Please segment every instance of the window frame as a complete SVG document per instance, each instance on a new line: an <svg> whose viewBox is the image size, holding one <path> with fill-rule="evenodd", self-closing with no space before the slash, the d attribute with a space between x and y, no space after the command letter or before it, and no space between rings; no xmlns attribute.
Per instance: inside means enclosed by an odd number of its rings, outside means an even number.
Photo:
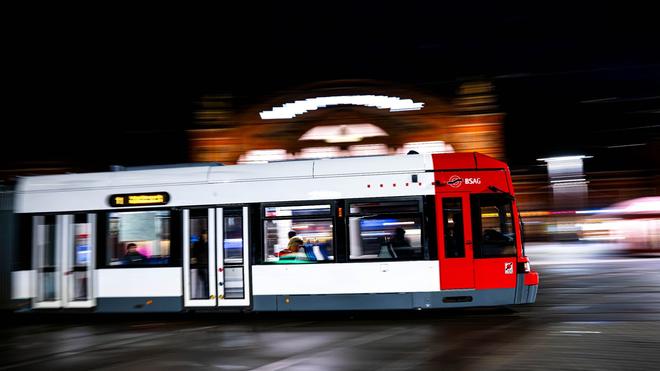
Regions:
<svg viewBox="0 0 660 371"><path fill-rule="evenodd" d="M394 262L413 261L430 260L430 253L429 253L431 242L428 240L429 234L427 230L429 222L427 219L428 205L425 205L425 197L421 195L419 196L386 197L366 198L346 199L345 206L345 232L346 262L351 263L382 262ZM390 213L383 213L377 215L414 215L419 216L421 233L420 238L422 251L419 257L409 259L389 258L351 259L350 232L350 218L361 215L357 213L351 213L350 209L352 204L361 203L392 202L404 202L406 201L416 201L418 208L418 212Z"/></svg>

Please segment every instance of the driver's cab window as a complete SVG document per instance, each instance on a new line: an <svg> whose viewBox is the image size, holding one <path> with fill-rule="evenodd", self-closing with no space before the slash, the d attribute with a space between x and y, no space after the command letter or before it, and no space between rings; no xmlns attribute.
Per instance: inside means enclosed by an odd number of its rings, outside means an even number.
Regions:
<svg viewBox="0 0 660 371"><path fill-rule="evenodd" d="M471 196L473 228L474 256L477 258L488 258L516 256L516 241L511 198L507 195L501 194L481 194Z"/></svg>

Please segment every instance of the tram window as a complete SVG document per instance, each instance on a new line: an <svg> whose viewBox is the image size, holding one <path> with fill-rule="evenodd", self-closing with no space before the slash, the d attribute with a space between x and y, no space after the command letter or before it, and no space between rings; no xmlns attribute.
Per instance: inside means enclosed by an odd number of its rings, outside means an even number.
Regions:
<svg viewBox="0 0 660 371"><path fill-rule="evenodd" d="M223 232L224 234L223 239L224 243L223 247L225 264L243 264L243 218L240 216L236 216L224 215Z"/></svg>
<svg viewBox="0 0 660 371"><path fill-rule="evenodd" d="M313 263L321 261L334 261L333 233L334 229L331 211L331 205L306 205L267 207L264 210L265 214L264 229L264 261L268 263Z"/></svg>
<svg viewBox="0 0 660 371"><path fill-rule="evenodd" d="M171 219L170 211L162 210L158 211L118 212L109 213L107 218L108 228L106 255L107 259L106 264L112 266L120 266L135 265L139 266L168 265L170 261Z"/></svg>
<svg viewBox="0 0 660 371"><path fill-rule="evenodd" d="M516 256L515 237L515 232L511 200L506 195L475 195L471 197L472 208L474 252L476 258L488 258Z"/></svg>
<svg viewBox="0 0 660 371"><path fill-rule="evenodd" d="M461 198L443 198L442 202L443 212L443 226L444 232L445 254L445 258L461 258L465 257L464 235L464 226L462 200Z"/></svg>
<svg viewBox="0 0 660 371"><path fill-rule="evenodd" d="M350 205L349 228L350 260L376 259L381 260L413 260L423 258L422 215L419 202L415 200L409 201L395 201L354 203Z"/></svg>

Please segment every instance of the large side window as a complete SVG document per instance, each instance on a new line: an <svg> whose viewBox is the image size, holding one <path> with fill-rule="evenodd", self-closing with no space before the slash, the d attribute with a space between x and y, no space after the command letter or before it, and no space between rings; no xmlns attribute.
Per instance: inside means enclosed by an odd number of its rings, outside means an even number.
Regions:
<svg viewBox="0 0 660 371"><path fill-rule="evenodd" d="M107 229L106 264L112 266L149 266L170 265L171 249L172 212L168 210L157 210L155 211L113 212L107 214Z"/></svg>
<svg viewBox="0 0 660 371"><path fill-rule="evenodd" d="M270 206L264 207L264 261L272 263L311 263L321 261L335 261L333 239L334 230L332 215L332 208L330 204L310 205Z"/></svg>
<svg viewBox="0 0 660 371"><path fill-rule="evenodd" d="M475 258L488 258L516 256L515 237L515 229L513 220L512 203L509 197L505 195L495 194L480 194L471 196L472 212L473 238Z"/></svg>
<svg viewBox="0 0 660 371"><path fill-rule="evenodd" d="M420 202L416 200L403 201L355 202L350 204L349 227L350 260L366 260L370 259L385 260L411 260L423 258L422 217Z"/></svg>

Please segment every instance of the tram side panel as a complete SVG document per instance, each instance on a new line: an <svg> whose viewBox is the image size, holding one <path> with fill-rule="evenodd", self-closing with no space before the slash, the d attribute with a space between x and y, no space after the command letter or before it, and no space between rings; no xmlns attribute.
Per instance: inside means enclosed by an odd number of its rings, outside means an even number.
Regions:
<svg viewBox="0 0 660 371"><path fill-rule="evenodd" d="M182 187L151 189L169 191L173 200L192 199L197 200L186 207L226 204L233 196L245 205L253 193L262 198L251 204L249 245L256 264L246 266L250 271L254 311L433 308L502 305L534 302L539 276L530 271L527 259L522 252L519 221L510 180L505 169L471 170L446 168L431 173L338 177L270 182L255 182L197 185L192 193ZM99 254L91 278L94 282L92 310L104 312L146 312L187 310L183 298L182 225L174 222L171 249L175 255L167 265L156 267L113 267L108 255L108 214L128 213L140 209L117 208L96 212L95 251ZM373 237L384 231L383 224L394 230L397 225L407 226L419 224L416 214L402 211L406 218L396 217L382 210L382 215L369 208L372 201L392 202L435 197L435 216L420 226L423 234L438 241L425 247L437 250L415 258L397 257L379 245L373 248L366 243L355 249L360 234ZM297 263L279 258L286 244L283 235L296 225L299 232L312 239L324 223L331 224L333 259L326 261ZM27 269L12 274L22 286L15 292L33 299L37 294L37 271ZM73 238L67 229L75 226L74 217L57 217L64 227L53 227L58 244L70 246ZM301 212L299 219L278 216L277 206L305 205L300 210L290 208L285 212ZM308 215L310 205L326 204L331 205L331 215ZM305 194L305 200L291 200L292 196L283 197L274 188L287 188L290 196L292 187ZM313 245L308 253L322 260L329 258ZM180 213L169 205L148 209ZM341 204L328 199L331 194L343 197ZM462 239L448 237L450 229L461 234ZM109 191L98 191L102 201L106 203ZM461 157L467 166L473 155ZM275 195L279 200L270 202L264 199ZM268 237L269 229L282 234ZM267 185L271 196L262 191Z"/></svg>

